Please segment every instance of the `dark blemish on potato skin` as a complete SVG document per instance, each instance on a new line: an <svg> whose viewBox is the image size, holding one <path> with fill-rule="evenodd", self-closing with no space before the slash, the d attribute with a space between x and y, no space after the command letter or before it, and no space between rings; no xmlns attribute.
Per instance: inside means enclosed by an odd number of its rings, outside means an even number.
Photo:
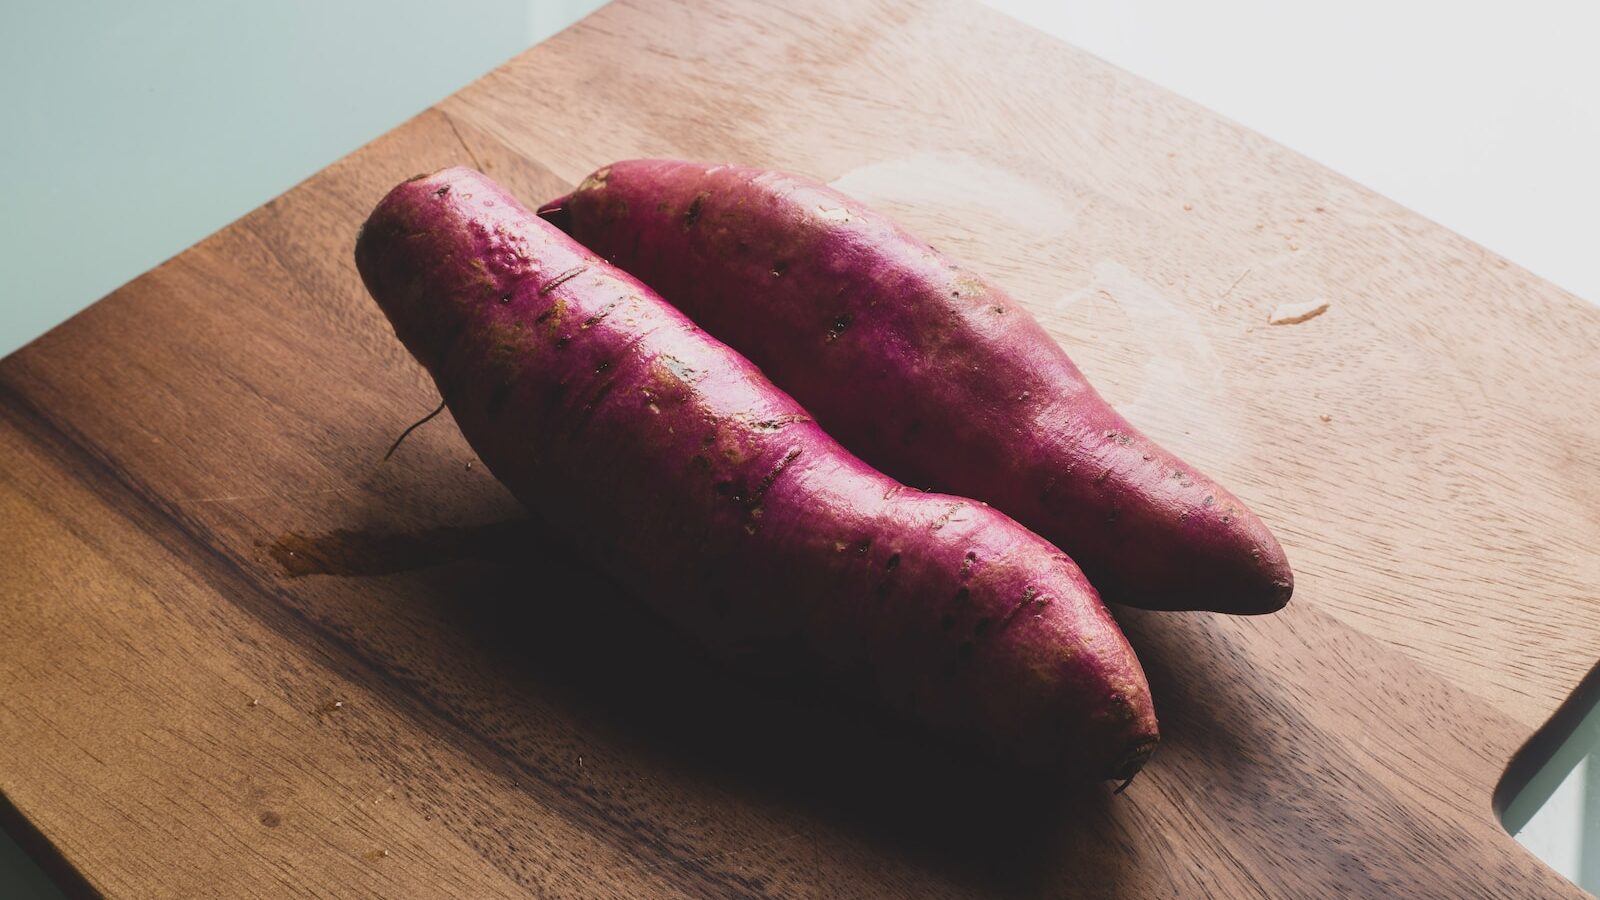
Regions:
<svg viewBox="0 0 1600 900"><path fill-rule="evenodd" d="M896 570L900 564L901 556L900 552L894 552L888 559L885 567L887 572L892 572Z"/></svg>
<svg viewBox="0 0 1600 900"><path fill-rule="evenodd" d="M976 553L969 551L965 556L960 571L960 577L964 580L969 579L976 559Z"/></svg>
<svg viewBox="0 0 1600 900"><path fill-rule="evenodd" d="M773 263L771 271L772 276L776 278L782 277L786 272L789 266L788 262L784 260L778 260Z"/></svg>
<svg viewBox="0 0 1600 900"><path fill-rule="evenodd" d="M588 330L592 328L608 316L613 308L621 302L614 303L586 319L580 326L580 330Z"/></svg>
<svg viewBox="0 0 1600 900"><path fill-rule="evenodd" d="M852 321L851 315L847 313L842 313L833 320L827 335L827 341L831 343L840 337L850 325Z"/></svg>
<svg viewBox="0 0 1600 900"><path fill-rule="evenodd" d="M616 386L618 379L612 378L603 383L595 392L585 406L586 411L592 412L606 397Z"/></svg>
<svg viewBox="0 0 1600 900"><path fill-rule="evenodd" d="M539 289L538 296L542 297L547 295L562 284L581 274L589 268L587 265L580 265L558 275Z"/></svg>
<svg viewBox="0 0 1600 900"><path fill-rule="evenodd" d="M943 528L959 510L965 506L965 503L957 502L951 505L931 526L929 530L932 532L936 532Z"/></svg>
<svg viewBox="0 0 1600 900"><path fill-rule="evenodd" d="M965 587L958 589L954 597L954 602L958 607L966 604L970 598L970 590Z"/></svg>
<svg viewBox="0 0 1600 900"><path fill-rule="evenodd" d="M979 619L974 627L974 632L977 637L984 637L993 625L994 621L991 617L985 617Z"/></svg>
<svg viewBox="0 0 1600 900"><path fill-rule="evenodd" d="M1002 628L1009 626L1015 618L1027 608L1034 600L1038 593L1038 588L1030 586L1025 591L1019 602L1012 607L1000 622Z"/></svg>
<svg viewBox="0 0 1600 900"><path fill-rule="evenodd" d="M450 192L450 185L443 185L433 192L434 197L444 197Z"/></svg>
<svg viewBox="0 0 1600 900"><path fill-rule="evenodd" d="M699 220L702 212L703 204L710 194L703 192L694 197L687 210L684 217L684 223L685 227L693 227Z"/></svg>
<svg viewBox="0 0 1600 900"><path fill-rule="evenodd" d="M782 430L792 424L811 421L807 416L791 414L761 421L754 424L754 429L761 432L774 433Z"/></svg>
<svg viewBox="0 0 1600 900"><path fill-rule="evenodd" d="M856 551L859 555L866 555L870 550L872 543L871 539L869 537L868 539L864 539L857 544Z"/></svg>
<svg viewBox="0 0 1600 900"><path fill-rule="evenodd" d="M771 471L765 475L752 496L752 502L758 502L763 497L773 484L790 466L802 454L802 448L795 447L790 449Z"/></svg>

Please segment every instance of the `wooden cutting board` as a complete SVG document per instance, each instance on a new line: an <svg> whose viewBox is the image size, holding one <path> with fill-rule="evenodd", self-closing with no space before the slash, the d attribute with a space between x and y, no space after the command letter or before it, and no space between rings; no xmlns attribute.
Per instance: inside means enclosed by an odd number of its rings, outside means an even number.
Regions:
<svg viewBox="0 0 1600 900"><path fill-rule="evenodd" d="M1502 259L1217 116L974 4L829 0L799 14L749 0L613 4L140 278L0 364L0 781L11 825L48 844L70 885L118 896L948 896L986 893L1109 896L1539 896L1575 893L1499 828L1490 801L1508 762L1586 677L1600 651L1600 312ZM536 532L444 417L418 430L386 465L384 448L437 399L363 291L350 257L358 223L393 182L449 163L477 165L535 204L608 160L649 154L732 160L812 172L875 204L1015 292L1134 421L1249 500L1283 539L1300 576L1293 605L1270 618L1119 612L1149 672L1166 743L1130 791L1043 789L944 755L872 714L721 670ZM1329 311L1300 325L1268 326L1274 306L1323 298ZM139 222L82 222L84 252Z"/></svg>

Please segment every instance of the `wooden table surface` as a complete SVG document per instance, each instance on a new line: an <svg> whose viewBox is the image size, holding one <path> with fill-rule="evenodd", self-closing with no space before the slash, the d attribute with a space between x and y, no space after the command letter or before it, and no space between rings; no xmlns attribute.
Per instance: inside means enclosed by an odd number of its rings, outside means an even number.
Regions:
<svg viewBox="0 0 1600 900"><path fill-rule="evenodd" d="M119 896L947 896L991 893L1108 896L1538 896L1576 893L1499 828L1490 801L1508 762L1569 696L1600 656L1600 312L1461 238L1215 115L969 2L827 1L798 14L751 0L615 3L121 289L0 364L0 787L11 823L50 845L77 888ZM383 449L437 399L361 287L350 256L358 223L392 183L457 162L481 167L533 204L603 162L645 154L777 165L832 179L1013 290L1135 422L1237 491L1273 525L1298 568L1298 593L1285 613L1257 619L1118 611L1151 679L1166 743L1130 791L1042 789L946 756L867 712L721 670L530 528L445 417L419 430L387 465ZM1322 298L1330 311L1301 325L1268 326L1275 305ZM81 222L84 253L140 222Z"/></svg>

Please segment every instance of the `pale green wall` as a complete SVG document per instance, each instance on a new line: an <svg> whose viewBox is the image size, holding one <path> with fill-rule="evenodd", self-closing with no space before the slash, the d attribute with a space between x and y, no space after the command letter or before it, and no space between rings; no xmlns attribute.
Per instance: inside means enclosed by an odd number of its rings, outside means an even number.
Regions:
<svg viewBox="0 0 1600 900"><path fill-rule="evenodd" d="M0 203L0 357L124 283L602 4L597 0L463 0L446 4L409 0L274 0L270 2L109 2L6 0L0 3L0 168L6 191Z"/></svg>

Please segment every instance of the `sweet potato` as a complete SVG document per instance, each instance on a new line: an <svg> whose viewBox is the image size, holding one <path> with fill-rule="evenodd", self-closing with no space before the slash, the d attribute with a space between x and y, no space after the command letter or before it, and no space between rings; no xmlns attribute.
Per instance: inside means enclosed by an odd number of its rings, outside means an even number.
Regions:
<svg viewBox="0 0 1600 900"><path fill-rule="evenodd" d="M999 758L1057 773L1127 778L1144 763L1158 736L1145 676L1124 637L1078 568L1060 551L1002 514L975 502L911 490L867 466L829 437L795 401L772 385L750 362L706 333L649 289L538 218L480 173L456 167L407 181L385 196L364 226L355 249L361 277L407 348L430 372L468 442L517 498L681 629L718 652L787 658L934 729L972 741Z"/></svg>
<svg viewBox="0 0 1600 900"><path fill-rule="evenodd" d="M803 177L751 168L662 160L635 160L605 166L539 212L602 256L640 278L701 325L755 362L769 378L815 413L825 429L869 463L908 483L989 501L1073 556L1107 600L1155 609L1205 609L1244 614L1279 610L1292 594L1292 574L1281 547L1260 520L1237 498L1140 433L1098 395L1059 345L1000 288L950 260L849 197Z"/></svg>

